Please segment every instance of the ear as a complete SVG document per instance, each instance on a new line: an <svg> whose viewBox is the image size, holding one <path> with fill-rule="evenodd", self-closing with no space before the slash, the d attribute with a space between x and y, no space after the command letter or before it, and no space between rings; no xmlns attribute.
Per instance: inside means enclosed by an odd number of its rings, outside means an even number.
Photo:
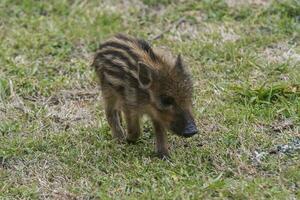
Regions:
<svg viewBox="0 0 300 200"><path fill-rule="evenodd" d="M149 66L142 62L138 62L138 77L141 88L147 89L151 86L153 78L153 72L151 68Z"/></svg>
<svg viewBox="0 0 300 200"><path fill-rule="evenodd" d="M181 73L185 72L184 67L183 61L182 60L181 55L180 53L177 57L175 64L175 69L180 73Z"/></svg>

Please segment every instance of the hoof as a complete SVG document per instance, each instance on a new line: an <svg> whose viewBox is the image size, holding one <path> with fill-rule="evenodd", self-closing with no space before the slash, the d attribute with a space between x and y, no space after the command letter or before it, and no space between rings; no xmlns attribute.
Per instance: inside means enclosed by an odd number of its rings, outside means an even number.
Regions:
<svg viewBox="0 0 300 200"><path fill-rule="evenodd" d="M130 144L136 144L138 140L136 139L134 139L126 138L127 143Z"/></svg>
<svg viewBox="0 0 300 200"><path fill-rule="evenodd" d="M167 153L162 153L158 152L157 155L159 159L164 160L170 160L171 158L169 154Z"/></svg>

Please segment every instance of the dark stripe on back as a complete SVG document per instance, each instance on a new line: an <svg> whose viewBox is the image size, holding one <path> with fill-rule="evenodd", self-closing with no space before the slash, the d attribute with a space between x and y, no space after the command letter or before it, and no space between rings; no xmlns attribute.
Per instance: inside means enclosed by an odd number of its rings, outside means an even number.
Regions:
<svg viewBox="0 0 300 200"><path fill-rule="evenodd" d="M130 61L127 56L125 56L122 52L116 51L112 49L107 49L109 50L104 50L103 52L99 53L99 56L104 59L107 59L103 56L106 55L111 55L117 57L122 61L124 61L129 68L136 71L137 70L137 66Z"/></svg>
<svg viewBox="0 0 300 200"><path fill-rule="evenodd" d="M157 55L154 53L151 47L148 42L144 41L146 40L138 39L137 42L138 40L138 44L140 48L148 54L149 54L149 55L152 60L157 61L158 59Z"/></svg>
<svg viewBox="0 0 300 200"><path fill-rule="evenodd" d="M140 48L149 55L149 56L153 61L157 61L159 59L157 55L156 55L148 42L142 39L134 39L122 34L118 34L114 37L121 40L122 40L126 42L137 43ZM110 46L121 49L128 52L128 53L133 59L138 60L139 60L139 57L133 52L132 51L130 47L124 44L112 41L110 42L106 42L100 45L100 49L105 47Z"/></svg>
<svg viewBox="0 0 300 200"><path fill-rule="evenodd" d="M109 59L108 59L103 60L105 64L117 70L111 70L107 67L104 68L104 71L113 76L117 78L125 80L125 79L129 80L129 85L135 84L138 83L137 79L132 75L129 73L124 71L122 67L123 66L118 65L114 63L110 60Z"/></svg>
<svg viewBox="0 0 300 200"><path fill-rule="evenodd" d="M114 48L123 50L127 52L134 60L138 61L139 59L138 55L137 55L132 51L130 47L123 44L121 44L117 42L112 41L110 42L106 42L100 45L99 49L102 49L106 47L114 47Z"/></svg>
<svg viewBox="0 0 300 200"><path fill-rule="evenodd" d="M114 77L122 80L124 77L124 72L122 70L118 71L112 71L107 68L103 71L109 75L113 76Z"/></svg>
<svg viewBox="0 0 300 200"><path fill-rule="evenodd" d="M114 71L119 72L121 73L119 74L123 74L126 73L123 69L123 67L122 66L112 62L110 59L107 59L103 57L103 61L102 59L104 65L106 65L106 67L102 68L105 70L113 71L111 70L107 67L108 66L115 69Z"/></svg>
<svg viewBox="0 0 300 200"><path fill-rule="evenodd" d="M106 68L105 67L104 72L114 77L124 81L124 83L131 87L136 88L138 87L138 80L132 75L123 71L124 70L114 71L108 69L110 68ZM109 60L108 63L105 64L108 64L113 67L117 67L119 66L112 63ZM126 82L127 80L127 84Z"/></svg>

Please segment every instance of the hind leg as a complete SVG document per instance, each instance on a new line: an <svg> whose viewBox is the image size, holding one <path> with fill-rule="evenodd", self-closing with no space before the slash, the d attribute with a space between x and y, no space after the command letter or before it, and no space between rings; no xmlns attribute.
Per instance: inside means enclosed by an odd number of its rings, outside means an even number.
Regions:
<svg viewBox="0 0 300 200"><path fill-rule="evenodd" d="M105 101L105 112L107 120L112 132L112 136L117 139L120 140L122 140L125 136L125 134L120 122L119 110L117 108L117 97L112 95L104 97Z"/></svg>

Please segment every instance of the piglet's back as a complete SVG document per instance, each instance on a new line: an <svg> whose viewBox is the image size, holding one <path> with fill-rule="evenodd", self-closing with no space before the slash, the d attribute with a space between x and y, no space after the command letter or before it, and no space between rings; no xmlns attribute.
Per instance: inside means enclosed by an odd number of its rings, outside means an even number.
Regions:
<svg viewBox="0 0 300 200"><path fill-rule="evenodd" d="M118 34L100 45L94 59L93 66L98 70L102 70L104 66L105 68L112 67L112 68L119 67L124 72L129 72L129 69L132 73L136 73L138 69L137 66L138 62L143 62L148 65L159 70L161 67L162 60L161 55L154 52L149 43L144 40L125 35L121 34Z"/></svg>
<svg viewBox="0 0 300 200"><path fill-rule="evenodd" d="M144 40L121 34L118 34L101 44L96 52L92 66L94 67L99 78L102 89L108 88L112 89L124 98L127 103L134 106L139 102L143 102L143 100L149 98L147 92L140 88L138 77L138 63L140 62L144 63L156 71L160 71L164 66L164 60L162 56L151 48L151 46Z"/></svg>

